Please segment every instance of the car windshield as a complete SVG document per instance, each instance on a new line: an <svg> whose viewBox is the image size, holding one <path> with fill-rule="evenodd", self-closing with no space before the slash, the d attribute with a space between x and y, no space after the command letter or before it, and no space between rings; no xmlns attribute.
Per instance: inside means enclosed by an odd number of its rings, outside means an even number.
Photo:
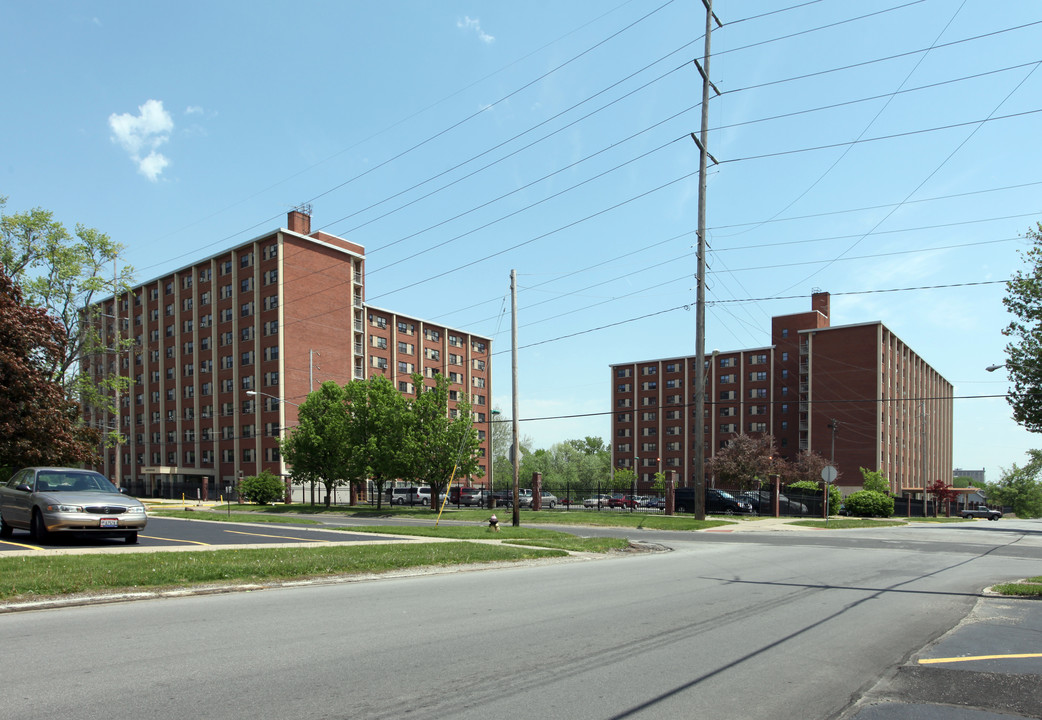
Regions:
<svg viewBox="0 0 1042 720"><path fill-rule="evenodd" d="M105 477L97 473L80 471L41 471L37 476L35 492L92 492L119 493L118 489Z"/></svg>
<svg viewBox="0 0 1042 720"><path fill-rule="evenodd" d="M726 499L734 499L732 495L726 491L721 490L719 491L718 491L720 496Z"/></svg>

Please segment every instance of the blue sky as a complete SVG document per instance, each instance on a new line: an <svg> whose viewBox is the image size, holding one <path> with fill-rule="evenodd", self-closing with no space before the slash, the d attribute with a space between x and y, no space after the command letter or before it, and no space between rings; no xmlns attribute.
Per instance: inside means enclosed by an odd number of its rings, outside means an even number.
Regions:
<svg viewBox="0 0 1042 720"><path fill-rule="evenodd" d="M9 212L44 206L65 223L97 227L125 245L140 282L282 225L289 208L310 201L314 225L367 247L369 302L494 337L494 404L510 411L509 272L519 272L520 428L539 447L586 434L609 439L610 363L695 353L695 239L698 154L688 134L699 130L700 78L691 60L702 53L703 10L699 0L472 2L20 2L0 0L0 61L5 69L0 188ZM765 346L771 315L805 311L814 288L832 292L833 325L881 320L956 386L954 466L986 469L991 480L1039 443L1009 418L1003 395L1006 375L983 370L1004 360L1004 280L1021 265L1022 235L1042 217L1042 6L1034 0L717 1L710 74L720 93L710 104L709 243L707 350Z"/></svg>

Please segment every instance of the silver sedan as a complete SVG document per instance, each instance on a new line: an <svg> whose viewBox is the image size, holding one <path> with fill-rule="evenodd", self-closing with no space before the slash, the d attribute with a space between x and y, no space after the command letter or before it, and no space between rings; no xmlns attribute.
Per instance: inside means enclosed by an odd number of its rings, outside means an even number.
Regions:
<svg viewBox="0 0 1042 720"><path fill-rule="evenodd" d="M80 533L103 537L122 537L129 544L137 543L138 531L146 527L147 517L143 504L136 499L123 494L107 478L93 471L73 468L40 467L19 470L0 489L0 537L11 537L14 529L28 530L36 542L44 542L51 532Z"/></svg>

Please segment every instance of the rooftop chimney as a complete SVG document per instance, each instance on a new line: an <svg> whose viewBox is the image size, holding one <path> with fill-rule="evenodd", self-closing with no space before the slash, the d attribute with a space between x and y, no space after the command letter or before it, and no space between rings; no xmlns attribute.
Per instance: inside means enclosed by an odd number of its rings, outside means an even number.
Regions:
<svg viewBox="0 0 1042 720"><path fill-rule="evenodd" d="M303 206L290 211L287 218L287 223L289 231L304 235L309 235L311 231L311 211L310 206Z"/></svg>

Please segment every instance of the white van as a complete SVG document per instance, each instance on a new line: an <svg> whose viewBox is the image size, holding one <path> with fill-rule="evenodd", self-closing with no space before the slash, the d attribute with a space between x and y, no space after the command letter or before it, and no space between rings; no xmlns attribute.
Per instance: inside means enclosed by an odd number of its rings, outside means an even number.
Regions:
<svg viewBox="0 0 1042 720"><path fill-rule="evenodd" d="M416 505L429 506L431 503L431 489L428 485L421 487L396 487L392 488L389 500L394 505Z"/></svg>

